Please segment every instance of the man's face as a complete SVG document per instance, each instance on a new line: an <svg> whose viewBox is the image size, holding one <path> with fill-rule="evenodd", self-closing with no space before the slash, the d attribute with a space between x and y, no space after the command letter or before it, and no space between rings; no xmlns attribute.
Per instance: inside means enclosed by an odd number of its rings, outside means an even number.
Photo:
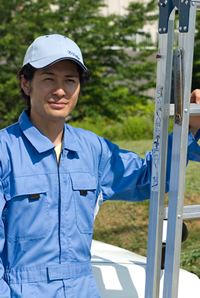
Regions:
<svg viewBox="0 0 200 298"><path fill-rule="evenodd" d="M27 81L23 78L21 79L22 89L24 85L28 89L24 93L29 93L31 101L30 102L31 106L30 117L31 122L35 125L40 122L58 121L64 122L66 116L70 114L75 107L76 106L80 90L80 82L78 68L76 63L68 60L64 60L56 63L46 68L42 69L36 70L32 81Z"/></svg>

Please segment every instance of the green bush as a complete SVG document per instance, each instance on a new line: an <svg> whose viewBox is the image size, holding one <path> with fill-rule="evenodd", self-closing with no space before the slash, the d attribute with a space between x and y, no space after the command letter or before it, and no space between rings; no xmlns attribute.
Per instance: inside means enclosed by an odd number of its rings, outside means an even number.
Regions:
<svg viewBox="0 0 200 298"><path fill-rule="evenodd" d="M98 116L95 120L91 118L87 118L83 121L70 121L70 124L75 127L80 127L84 129L92 131L98 135L106 138L112 141L121 140L132 140L151 139L153 138L154 116L154 104L151 102L145 105L139 104L132 106L127 107L127 117L123 117L119 123L119 119L116 123L114 120L105 120L104 117Z"/></svg>
<svg viewBox="0 0 200 298"><path fill-rule="evenodd" d="M134 140L149 139L153 137L153 128L154 124L151 118L147 115L148 116L143 116L127 117L124 122L122 130L123 132L123 139L127 139L127 140L131 139Z"/></svg>
<svg viewBox="0 0 200 298"><path fill-rule="evenodd" d="M127 107L126 117L121 118L121 121L108 120L103 117L99 115L95 120L92 118L86 118L82 121L70 121L70 124L75 127L80 127L84 129L92 131L98 135L106 138L111 141L124 140L134 140L151 139L153 138L154 122L154 103L150 102L147 104L143 105L139 103L132 106ZM169 124L169 133L171 133L173 129L173 117L170 117Z"/></svg>

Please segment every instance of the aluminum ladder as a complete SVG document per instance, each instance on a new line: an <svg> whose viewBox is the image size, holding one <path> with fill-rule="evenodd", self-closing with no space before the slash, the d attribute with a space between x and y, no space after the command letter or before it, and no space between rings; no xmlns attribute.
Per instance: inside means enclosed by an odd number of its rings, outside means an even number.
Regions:
<svg viewBox="0 0 200 298"><path fill-rule="evenodd" d="M162 298L178 298L178 280L180 263L182 224L183 218L195 218L200 217L200 206L192 206L184 207L184 196L188 133L189 115L200 115L200 109L194 104L190 104L190 99L192 72L196 12L197 6L197 1L183 0L160 0L159 7L159 45L157 57L157 77L154 128L152 172L148 238L146 277L145 298L159 298L161 269L162 234L163 228L163 219L168 218L165 262L164 279ZM167 159L169 115L174 111L174 118L173 137L170 178L169 197L168 209L164 209L165 201L166 169ZM179 18L179 46L173 55L174 36L175 10L178 10ZM172 67L173 59L175 73L174 77L175 85L175 105L170 107L170 100L172 73Z"/></svg>

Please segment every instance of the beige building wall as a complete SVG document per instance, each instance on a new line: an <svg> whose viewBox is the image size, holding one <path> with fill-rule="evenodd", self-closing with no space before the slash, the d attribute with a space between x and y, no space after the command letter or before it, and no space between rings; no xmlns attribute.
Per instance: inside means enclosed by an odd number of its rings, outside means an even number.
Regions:
<svg viewBox="0 0 200 298"><path fill-rule="evenodd" d="M105 3L108 7L104 8L104 12L106 16L107 15L114 13L114 14L123 15L126 13L126 9L124 8L127 8L129 4L130 0L106 0L104 1Z"/></svg>

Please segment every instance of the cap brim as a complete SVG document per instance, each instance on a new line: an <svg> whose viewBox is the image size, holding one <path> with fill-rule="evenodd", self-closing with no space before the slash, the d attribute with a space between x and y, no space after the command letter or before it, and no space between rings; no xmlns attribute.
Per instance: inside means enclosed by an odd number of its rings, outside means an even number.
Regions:
<svg viewBox="0 0 200 298"><path fill-rule="evenodd" d="M57 62L64 60L69 60L73 61L79 65L80 65L82 69L86 71L87 69L84 64L79 61L79 60L72 57L61 57L56 55L54 56L53 56L37 60L38 61L33 61L29 62L34 68L38 69L42 69L50 66L51 65L56 63Z"/></svg>

